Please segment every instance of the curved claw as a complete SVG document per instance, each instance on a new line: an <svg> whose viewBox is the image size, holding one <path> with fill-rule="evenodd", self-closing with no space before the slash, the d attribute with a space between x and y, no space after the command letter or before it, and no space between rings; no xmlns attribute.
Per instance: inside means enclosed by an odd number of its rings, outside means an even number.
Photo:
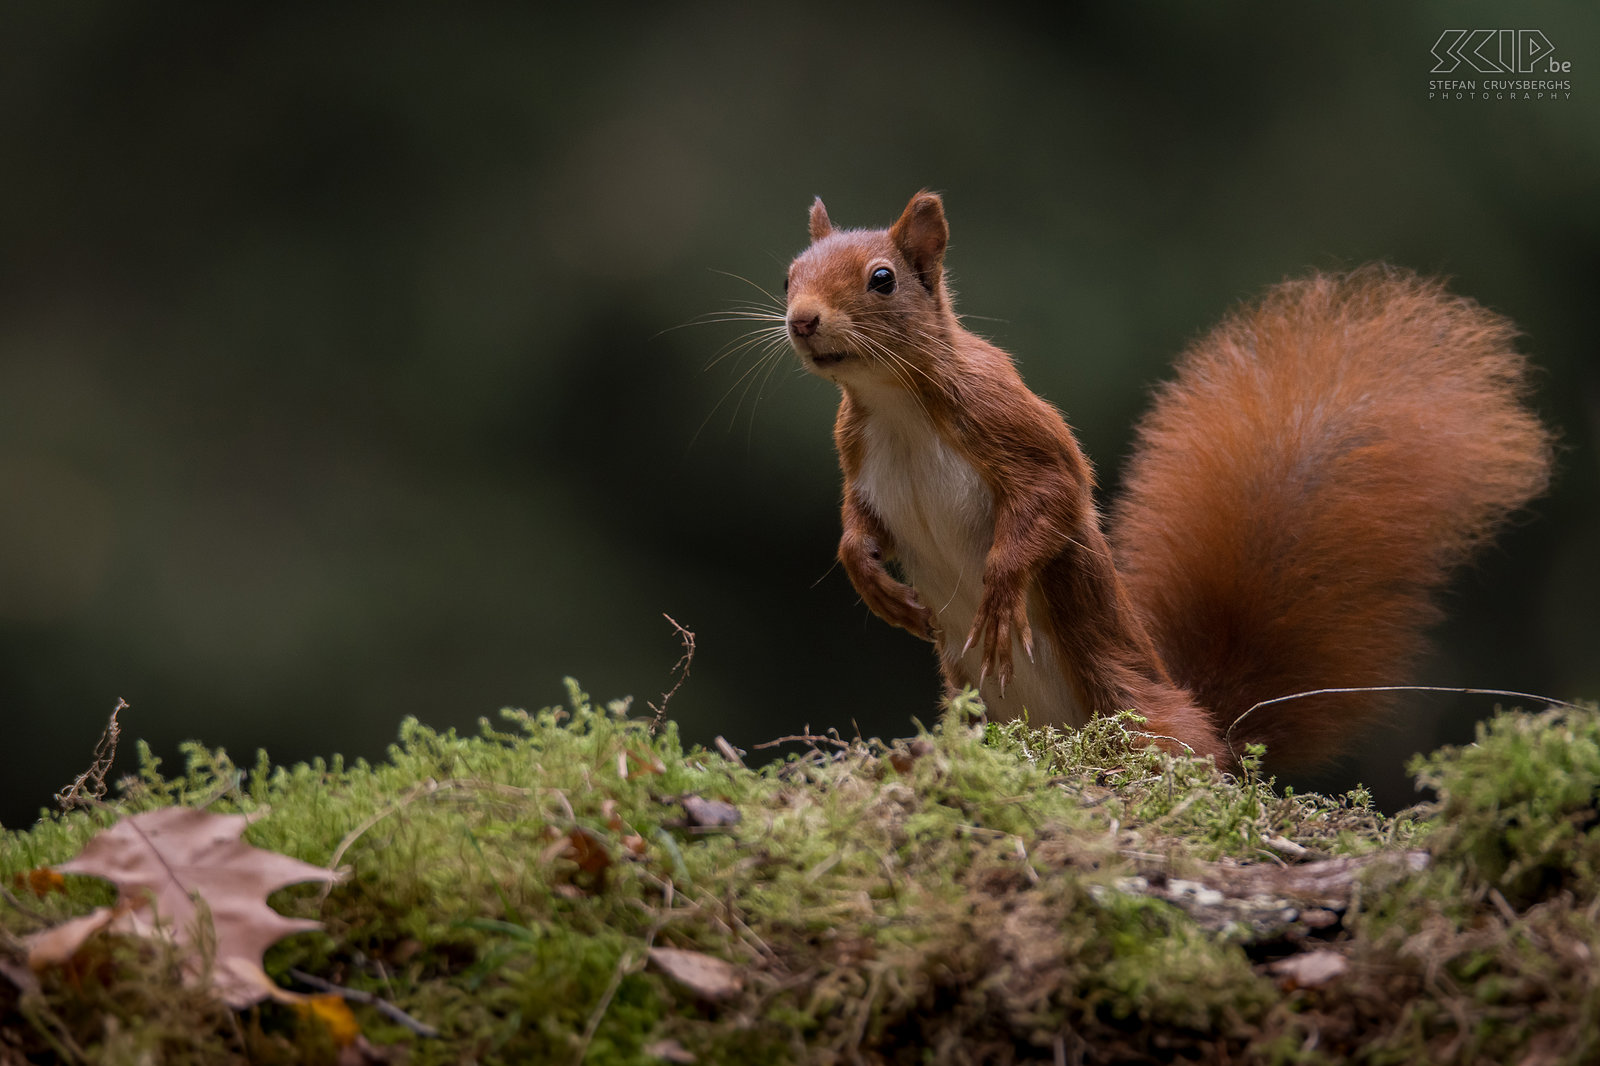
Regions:
<svg viewBox="0 0 1600 1066"><path fill-rule="evenodd" d="M1036 661L1032 631L1027 618L1025 597L1017 596L1011 602L1002 604L999 597L985 598L961 651L962 657L975 646L982 647L978 683L980 687L991 675L996 679L1002 698L1013 677L1013 641L1020 636L1024 651L1030 663Z"/></svg>
<svg viewBox="0 0 1600 1066"><path fill-rule="evenodd" d="M1007 633L1005 639L994 648L994 670L1001 697L1004 697L1006 688L1013 675L1011 650L1009 639L1009 633Z"/></svg>

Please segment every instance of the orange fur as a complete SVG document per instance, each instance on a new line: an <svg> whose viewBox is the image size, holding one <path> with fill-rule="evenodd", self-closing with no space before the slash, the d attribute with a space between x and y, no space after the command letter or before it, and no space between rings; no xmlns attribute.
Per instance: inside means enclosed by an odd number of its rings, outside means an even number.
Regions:
<svg viewBox="0 0 1600 1066"><path fill-rule="evenodd" d="M1138 444L1113 524L1121 571L1174 677L1225 723L1263 699L1317 688L1402 684L1436 613L1431 596L1509 512L1543 489L1550 469L1549 435L1522 402L1528 390L1526 361L1511 345L1516 331L1507 320L1431 281L1391 267L1371 266L1343 275L1319 275L1280 284L1258 304L1233 314L1186 354L1139 429ZM1312 763L1335 751L1383 712L1387 699L1370 693L1313 697L1260 709L1240 722L1232 743L1263 742L1280 763Z"/></svg>
<svg viewBox="0 0 1600 1066"><path fill-rule="evenodd" d="M1544 486L1550 454L1545 431L1523 405L1525 367L1504 320L1411 275L1381 267L1288 283L1225 322L1187 355L1146 421L1115 524L1116 561L1095 506L1093 471L1059 412L1026 388L1008 355L960 326L942 271L948 232L939 196L920 192L890 230L836 230L819 199L810 212L811 247L792 263L787 281L789 337L808 369L839 384L842 396L834 433L845 481L839 559L865 603L882 618L935 642L947 686L977 685L994 714L1067 724L1128 707L1143 714L1155 742L1231 761L1245 739L1266 741L1275 763L1315 761L1335 751L1378 712L1378 701L1325 697L1250 714L1229 747L1223 729L1257 700L1332 684L1395 683L1433 613L1428 596L1498 521Z"/></svg>

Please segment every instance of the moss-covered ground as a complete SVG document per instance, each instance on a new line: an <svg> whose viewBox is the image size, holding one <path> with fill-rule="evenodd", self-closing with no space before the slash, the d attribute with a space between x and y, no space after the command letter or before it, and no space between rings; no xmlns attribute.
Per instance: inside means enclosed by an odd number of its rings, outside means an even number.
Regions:
<svg viewBox="0 0 1600 1066"><path fill-rule="evenodd" d="M753 770L717 751L684 750L670 723L655 733L620 704L597 706L573 684L567 708L507 713L469 738L407 722L385 762L238 767L224 754L193 745L181 771L165 773L150 755L112 801L0 834L0 1001L0 1066L45 1062L203 1064L256 1062L567 1063L1589 1063L1600 1061L1600 817L1600 726L1594 713L1503 714L1482 728L1477 744L1418 760L1415 771L1437 799L1392 819L1373 811L1359 792L1340 798L1284 794L1249 770L1240 777L1128 743L1126 722L1109 720L1072 734L969 723L975 704L959 699L931 731L895 744L822 738L790 745L788 757ZM93 833L125 813L178 803L257 814L248 841L348 873L336 886L292 886L271 897L280 912L324 923L269 950L265 968L282 986L309 992L296 973L374 995L439 1033L423 1036L367 1003L352 1003L365 1042L341 1048L324 1023L279 1003L233 1012L179 977L170 950L108 936L90 943L73 963L26 978L22 937L112 898L104 881L68 876L63 893L27 875L73 856Z"/></svg>

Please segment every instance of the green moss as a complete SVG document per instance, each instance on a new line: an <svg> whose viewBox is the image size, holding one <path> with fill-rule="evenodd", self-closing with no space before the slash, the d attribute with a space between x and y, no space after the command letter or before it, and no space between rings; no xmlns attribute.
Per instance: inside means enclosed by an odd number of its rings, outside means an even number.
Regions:
<svg viewBox="0 0 1600 1066"><path fill-rule="evenodd" d="M1533 716L1502 714L1478 726L1476 743L1461 749L1449 748L1415 761L1411 769L1421 782L1439 792L1438 818L1429 845L1443 860L1460 862L1469 876L1518 905L1532 903L1564 888L1592 899L1600 860L1600 749L1600 725L1593 713L1563 710Z"/></svg>
<svg viewBox="0 0 1600 1066"><path fill-rule="evenodd" d="M354 1007L369 1041L407 1045L411 1063L658 1062L651 1045L673 1040L705 1062L1017 1062L1081 1056L1083 1061L1436 1062L1515 1061L1537 1048L1553 1063L1599 1053L1600 1002L1587 945L1596 945L1593 806L1600 765L1593 715L1504 717L1470 749L1442 752L1417 767L1440 800L1419 818L1385 820L1359 792L1337 799L1280 793L1248 763L1239 777L1129 743L1130 716L1071 732L967 724L981 708L962 696L934 728L895 744L823 741L757 770L682 745L670 723L656 736L621 703L598 707L573 683L566 708L508 712L470 737L405 722L385 761L274 766L262 753L243 771L222 752L188 745L181 770L167 775L147 751L113 807L47 816L27 832L0 832L0 879L64 860L119 813L179 802L253 813L250 842L349 872L332 890L298 885L273 896L279 911L322 921L323 931L287 938L267 954L267 971L290 988L292 968L385 998L441 1031L426 1040L362 1004ZM176 978L176 962L151 946L108 939L70 973L44 973L40 994L21 995L0 979L0 1060L191 1063L334 1060L336 1052L320 1025L276 1004L234 1016ZM1324 856L1338 864L1418 846L1432 848L1431 863L1371 862L1344 903L1283 903L1281 920L1247 920L1163 897L1168 879L1197 878L1226 896L1230 878ZM71 877L66 893L0 903L0 957L20 958L19 937L108 900L108 885ZM651 946L695 950L732 963L740 986L709 999L647 964ZM1268 970L1272 962L1322 944L1350 960L1346 977L1299 988ZM684 797L732 804L737 823L692 816ZM608 857L579 864L565 847L575 832ZM1333 918L1309 925L1292 916L1306 906Z"/></svg>

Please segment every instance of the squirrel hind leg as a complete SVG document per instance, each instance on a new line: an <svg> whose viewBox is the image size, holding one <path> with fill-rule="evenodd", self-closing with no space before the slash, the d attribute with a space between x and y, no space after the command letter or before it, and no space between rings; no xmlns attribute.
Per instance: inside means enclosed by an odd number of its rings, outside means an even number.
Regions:
<svg viewBox="0 0 1600 1066"><path fill-rule="evenodd" d="M1197 705L1189 693L1166 685L1157 685L1138 695L1135 710L1145 718L1143 730L1145 741L1173 754L1213 758L1220 769L1231 771L1237 769L1238 757L1244 753L1243 745L1231 747L1211 713Z"/></svg>

